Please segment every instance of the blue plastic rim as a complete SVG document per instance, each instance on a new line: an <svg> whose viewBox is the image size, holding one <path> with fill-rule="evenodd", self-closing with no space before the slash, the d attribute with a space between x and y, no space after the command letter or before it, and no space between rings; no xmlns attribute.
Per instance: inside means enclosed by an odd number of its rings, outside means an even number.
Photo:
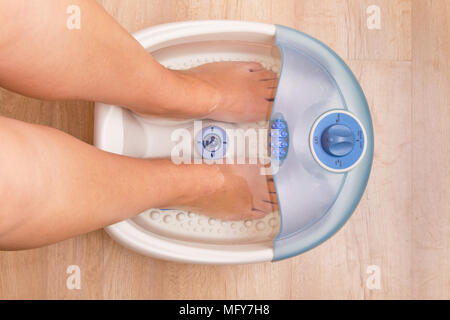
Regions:
<svg viewBox="0 0 450 320"><path fill-rule="evenodd" d="M275 43L281 51L282 64L279 82L272 112L272 126L282 116L286 124L288 140L288 151L284 156L282 165L273 176L278 197L281 219L280 231L273 243L275 261L295 256L313 248L329 238L341 228L356 208L362 196L368 181L372 163L374 146L372 122L365 96L356 78L341 58L323 43L299 31L282 26L276 25ZM347 129L343 127L332 127L331 119L336 121L336 114L324 117L319 121L321 116L331 111L339 112ZM311 137L320 137L324 141L310 146ZM338 157L341 161L335 162ZM336 140L338 144L332 145Z"/></svg>

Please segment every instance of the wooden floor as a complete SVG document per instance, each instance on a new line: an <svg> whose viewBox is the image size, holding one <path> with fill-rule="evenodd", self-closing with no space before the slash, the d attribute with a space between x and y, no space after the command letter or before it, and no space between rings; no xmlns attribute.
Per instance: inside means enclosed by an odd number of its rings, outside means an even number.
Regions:
<svg viewBox="0 0 450 320"><path fill-rule="evenodd" d="M119 246L101 230L44 248L21 252L0 252L0 298L65 299L123 298L152 299L186 298L199 299L231 298L282 299L326 298L337 299L450 298L450 35L450 1L446 0L225 0L210 1L204 0L103 0L104 7L130 32L161 23L194 19L234 19L278 23L299 29L321 39L346 60L360 81L368 99L374 122L376 144L373 169L368 187L358 208L347 224L331 239L310 252L282 262L237 266L207 266L176 264L143 257ZM85 141L92 142L93 126L93 104L81 102L53 103L29 99L3 90L0 94L0 113L5 116L48 125L61 129ZM67 290L66 285L66 267L79 264L82 274L82 290ZM366 9L370 4L381 7L381 29L368 30ZM373 265L380 266L381 289L367 288L367 268Z"/></svg>

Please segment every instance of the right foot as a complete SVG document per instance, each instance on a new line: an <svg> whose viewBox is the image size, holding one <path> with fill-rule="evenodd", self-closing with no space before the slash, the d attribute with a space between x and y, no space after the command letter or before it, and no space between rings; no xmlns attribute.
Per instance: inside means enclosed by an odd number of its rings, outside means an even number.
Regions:
<svg viewBox="0 0 450 320"><path fill-rule="evenodd" d="M262 218L267 214L272 212L278 210L278 203L274 183L271 176L261 175L259 165L241 164L243 165L227 165L217 165L223 175L224 179L223 185L213 193L199 198L193 201L177 207L178 209L187 210L224 220L233 220L256 219ZM210 177L205 176L205 179L210 179Z"/></svg>

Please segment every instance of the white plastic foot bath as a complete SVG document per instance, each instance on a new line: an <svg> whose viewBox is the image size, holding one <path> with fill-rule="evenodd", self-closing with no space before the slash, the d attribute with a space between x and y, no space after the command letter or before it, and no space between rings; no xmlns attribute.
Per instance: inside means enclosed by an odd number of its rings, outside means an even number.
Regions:
<svg viewBox="0 0 450 320"><path fill-rule="evenodd" d="M337 55L320 42L304 34L282 26L238 21L194 21L174 23L152 27L141 31L134 35L146 50L164 66L173 69L186 69L210 62L223 61L255 61L281 75L270 121L239 125L203 120L203 126L232 127L261 127L286 130L286 135L275 156L281 167L274 177L280 210L258 220L225 222L191 212L150 208L136 217L107 227L106 231L119 243L142 254L171 261L213 264L228 264L249 263L278 260L296 255L314 247L328 238L342 226L356 207L367 183L373 156L373 136L370 115L364 95L352 73ZM169 134L176 128L187 128L194 137L198 135L191 121L178 121L140 116L118 106L95 103L95 146L106 151L141 158L169 158L174 145Z"/></svg>

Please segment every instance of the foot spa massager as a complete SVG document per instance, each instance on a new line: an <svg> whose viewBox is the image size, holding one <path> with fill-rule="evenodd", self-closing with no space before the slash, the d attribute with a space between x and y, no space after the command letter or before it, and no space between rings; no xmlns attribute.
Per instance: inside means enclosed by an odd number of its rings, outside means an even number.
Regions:
<svg viewBox="0 0 450 320"><path fill-rule="evenodd" d="M193 120L178 121L167 119L142 117L118 106L97 103L95 109L95 145L99 148L114 153L143 158L169 158L173 145L170 136L175 128L185 128L194 131L192 145L199 144L195 150L203 157L219 158L225 156L226 129L231 127L246 128L254 126L267 128L267 146L271 161L278 166L272 174L278 200L278 210L258 220L222 221L192 212L151 208L135 217L105 228L111 237L123 245L142 254L171 261L214 264L233 264L280 260L297 255L317 246L335 233L347 220L355 209L363 193L369 177L373 155L373 128L367 102L358 82L346 64L327 46L306 34L283 26L240 21L193 21L160 25L137 32L134 36L151 55L168 69L187 69L207 63L221 61L257 61L280 76L270 119L253 124L232 124L203 119L201 128L194 129ZM212 140L210 131L216 129Z"/></svg>

